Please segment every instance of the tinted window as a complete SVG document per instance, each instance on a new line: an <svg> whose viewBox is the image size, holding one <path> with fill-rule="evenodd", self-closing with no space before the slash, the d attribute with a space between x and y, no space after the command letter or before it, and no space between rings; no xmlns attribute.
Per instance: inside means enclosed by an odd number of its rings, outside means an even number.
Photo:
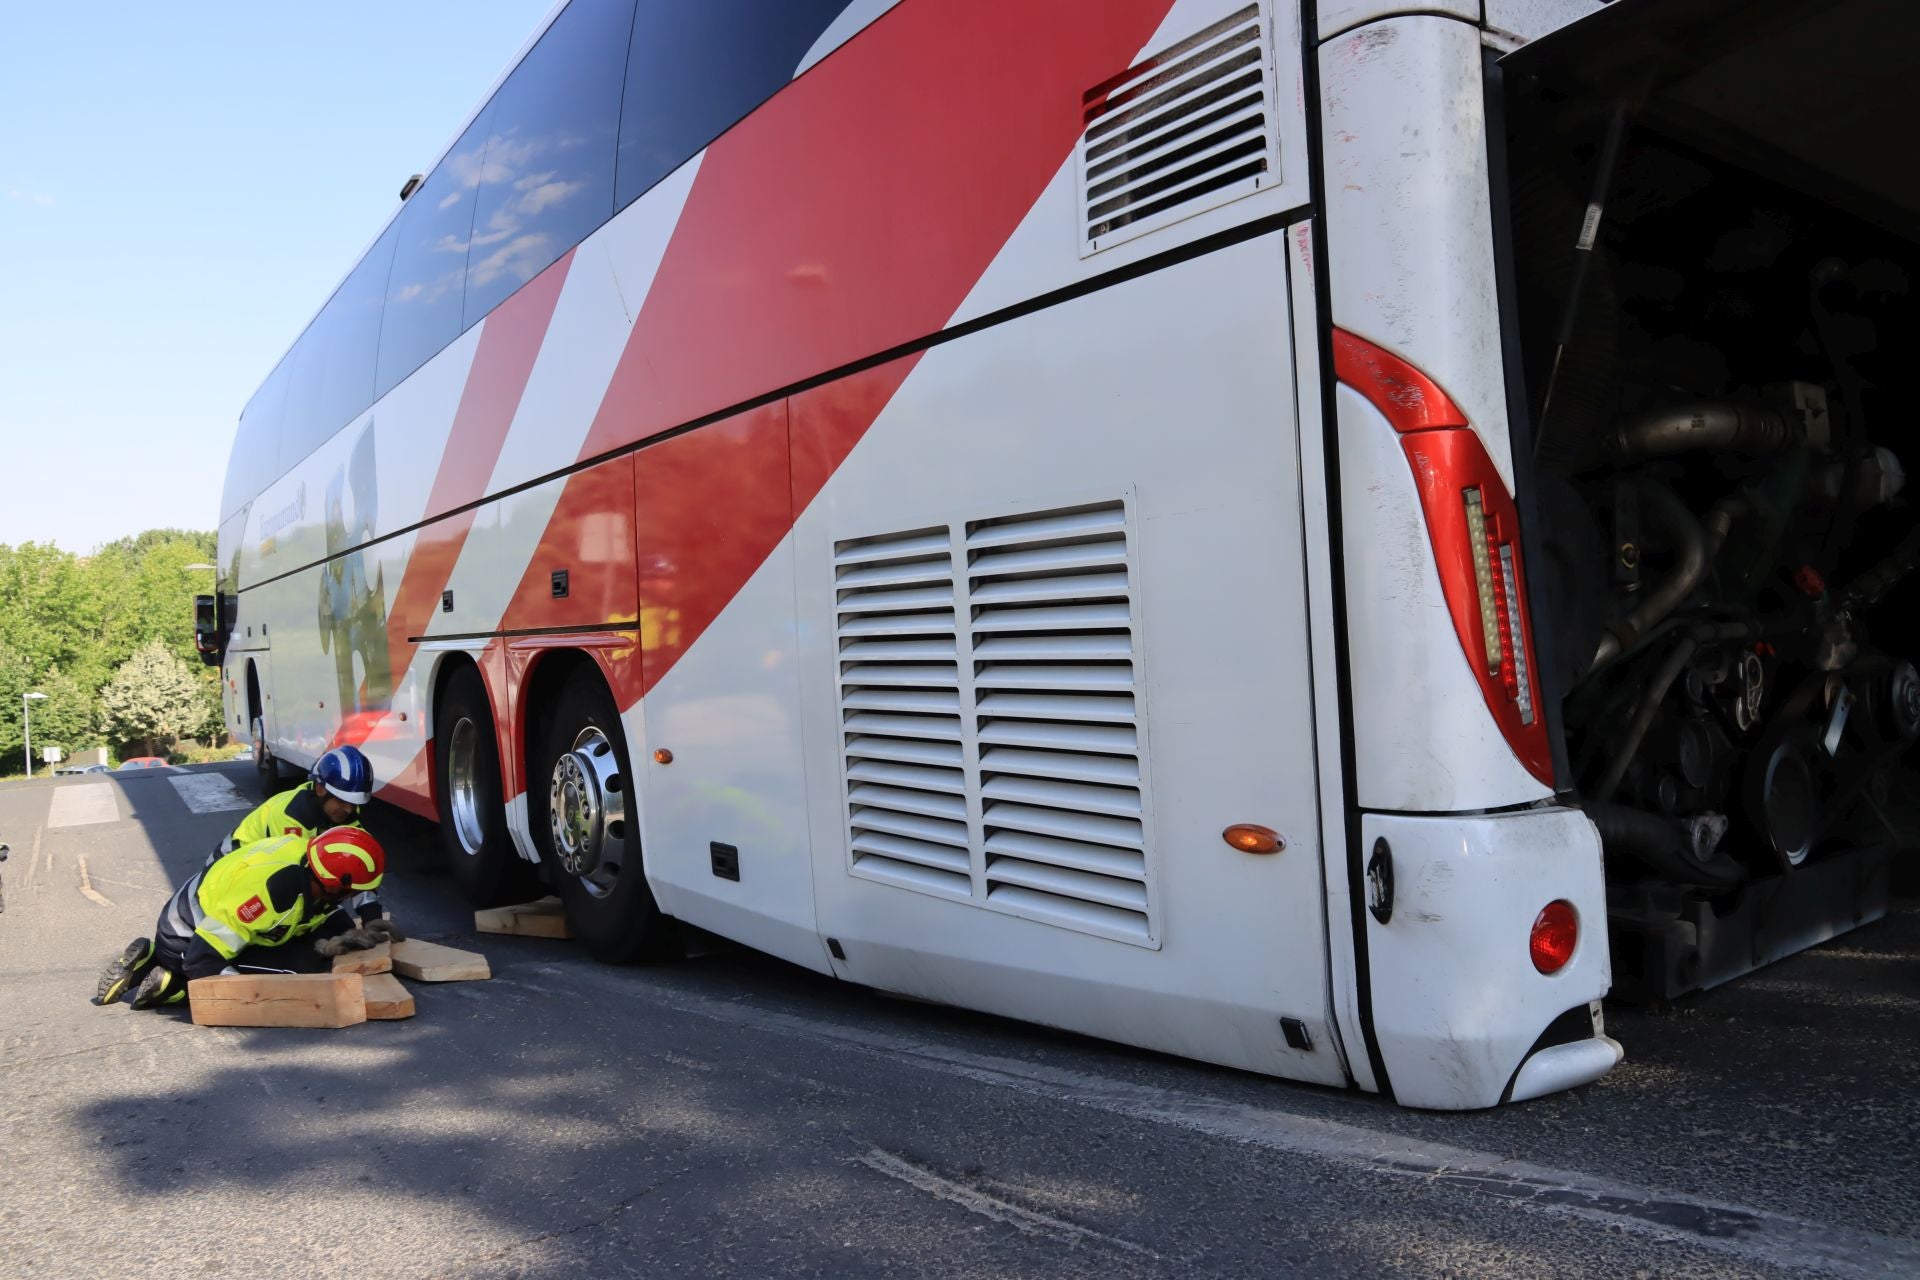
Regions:
<svg viewBox="0 0 1920 1280"><path fill-rule="evenodd" d="M221 503L222 519L230 516L258 496L278 475L279 443L283 410L287 395L291 360L283 359L243 410L231 453Z"/></svg>
<svg viewBox="0 0 1920 1280"><path fill-rule="evenodd" d="M489 126L467 267L464 324L470 325L605 222L612 215L615 147L633 0L573 0L501 87L486 114Z"/></svg>
<svg viewBox="0 0 1920 1280"><path fill-rule="evenodd" d="M801 60L849 0L642 0L633 30L621 119L616 207L624 207L789 82Z"/></svg>
<svg viewBox="0 0 1920 1280"><path fill-rule="evenodd" d="M469 236L485 148L490 108L481 115L403 207L393 226L394 255L380 340L375 395L377 399L460 334Z"/></svg>
<svg viewBox="0 0 1920 1280"><path fill-rule="evenodd" d="M282 472L291 468L372 403L382 310L396 234L390 229L369 251L296 344L291 356L292 370L279 457Z"/></svg>

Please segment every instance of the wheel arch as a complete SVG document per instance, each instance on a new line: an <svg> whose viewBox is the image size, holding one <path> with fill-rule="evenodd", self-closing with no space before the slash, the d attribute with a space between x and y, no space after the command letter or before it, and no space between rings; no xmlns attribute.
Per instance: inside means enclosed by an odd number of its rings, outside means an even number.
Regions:
<svg viewBox="0 0 1920 1280"><path fill-rule="evenodd" d="M522 787L531 790L526 762L545 727L543 711L552 704L561 688L581 670L592 670L611 693L616 687L606 660L597 650L569 647L536 650L522 678L514 706L514 719L519 732L520 750L515 752Z"/></svg>
<svg viewBox="0 0 1920 1280"><path fill-rule="evenodd" d="M264 705L261 693L257 662L250 657L246 662L247 718L248 732L252 733L252 723L257 719L264 721Z"/></svg>

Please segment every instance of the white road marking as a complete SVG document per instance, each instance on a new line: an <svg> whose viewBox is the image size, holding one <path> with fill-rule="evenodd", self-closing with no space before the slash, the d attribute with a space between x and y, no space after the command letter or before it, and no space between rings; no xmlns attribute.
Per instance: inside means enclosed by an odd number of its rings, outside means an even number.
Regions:
<svg viewBox="0 0 1920 1280"><path fill-rule="evenodd" d="M183 773L167 779L193 814L203 814L253 808L252 803L238 793L231 780L222 773Z"/></svg>
<svg viewBox="0 0 1920 1280"><path fill-rule="evenodd" d="M920 1166L875 1148L855 1158L858 1163L971 1212L1009 1226L1025 1234L1041 1236L1071 1246L1092 1242L1147 1257L1158 1256L1137 1244L1018 1206L972 1187L941 1176Z"/></svg>
<svg viewBox="0 0 1920 1280"><path fill-rule="evenodd" d="M824 1042L985 1084L1290 1154L1316 1157L1387 1176L1410 1177L1511 1201L1520 1207L1584 1220L1656 1239L1686 1244L1785 1268L1810 1269L1841 1277L1920 1275L1920 1243L1676 1192L1669 1192L1285 1111L1138 1084L769 1010L675 993L629 990L626 994L695 1016Z"/></svg>
<svg viewBox="0 0 1920 1280"><path fill-rule="evenodd" d="M97 904L111 907L113 903L93 888L85 857L81 856L78 861L81 894Z"/></svg>
<svg viewBox="0 0 1920 1280"><path fill-rule="evenodd" d="M90 824L114 822L120 819L114 786L106 781L86 784L64 786L56 790L50 803L47 828L61 828Z"/></svg>

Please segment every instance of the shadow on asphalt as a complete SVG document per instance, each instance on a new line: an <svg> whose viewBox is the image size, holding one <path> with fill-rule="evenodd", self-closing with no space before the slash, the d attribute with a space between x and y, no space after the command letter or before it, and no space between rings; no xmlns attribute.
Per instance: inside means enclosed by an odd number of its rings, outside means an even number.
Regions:
<svg viewBox="0 0 1920 1280"><path fill-rule="evenodd" d="M1232 1103L1311 1115L1712 1198L1742 1200L1892 1234L1910 1236L1915 1137L1920 1134L1920 909L1909 899L1888 919L1663 1011L1609 1008L1609 1031L1628 1046L1627 1062L1591 1088L1465 1117L1397 1110L1385 1101L1220 1070L981 1015L888 999L719 943L685 963L569 981L585 958L565 943L489 939L484 947L512 998L497 998L486 983L414 987L417 1018L339 1032L221 1032L229 1062L171 1079L144 1080L75 1116L88 1138L111 1152L130 1192L155 1195L348 1177L412 1198L440 1199L532 1235L623 1212L618 1206L659 1192L649 1231L727 1233L765 1216L764 1198L796 1194L775 1172L817 1160L823 1131L846 1158L814 1179L820 1217L859 1216L872 1180L842 1167L868 1135L893 1127L901 1149L928 1138L895 1112L935 1078L909 1070L871 1073L870 1060L707 1020L659 1001L662 992L730 1000L999 1056L1032 1059ZM440 862L434 825L382 806L368 823L388 844L415 933L473 946L470 913ZM207 850L161 839L152 842L175 883L197 870ZM178 820L150 788L158 779L129 780L123 788L142 821Z"/></svg>

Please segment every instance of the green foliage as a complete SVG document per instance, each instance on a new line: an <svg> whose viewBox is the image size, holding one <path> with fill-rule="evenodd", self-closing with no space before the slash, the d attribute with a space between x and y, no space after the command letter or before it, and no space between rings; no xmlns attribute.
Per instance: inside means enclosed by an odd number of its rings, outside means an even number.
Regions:
<svg viewBox="0 0 1920 1280"><path fill-rule="evenodd" d="M199 665L192 642L192 595L212 590L213 574L185 567L214 561L215 535L181 530L154 530L108 544L86 558L43 544L0 545L0 775L21 772L22 694L33 689L49 696L32 704L33 744L62 746L68 753L106 741L111 731L102 716L101 692L138 650L157 642L189 681L199 709L193 715L172 707L173 718L198 733L218 728L219 689L216 674Z"/></svg>
<svg viewBox="0 0 1920 1280"><path fill-rule="evenodd" d="M154 754L157 740L197 735L208 730L208 713L203 697L203 681L158 638L141 647L119 669L100 693L100 721L108 736L117 741L146 743L144 754Z"/></svg>

